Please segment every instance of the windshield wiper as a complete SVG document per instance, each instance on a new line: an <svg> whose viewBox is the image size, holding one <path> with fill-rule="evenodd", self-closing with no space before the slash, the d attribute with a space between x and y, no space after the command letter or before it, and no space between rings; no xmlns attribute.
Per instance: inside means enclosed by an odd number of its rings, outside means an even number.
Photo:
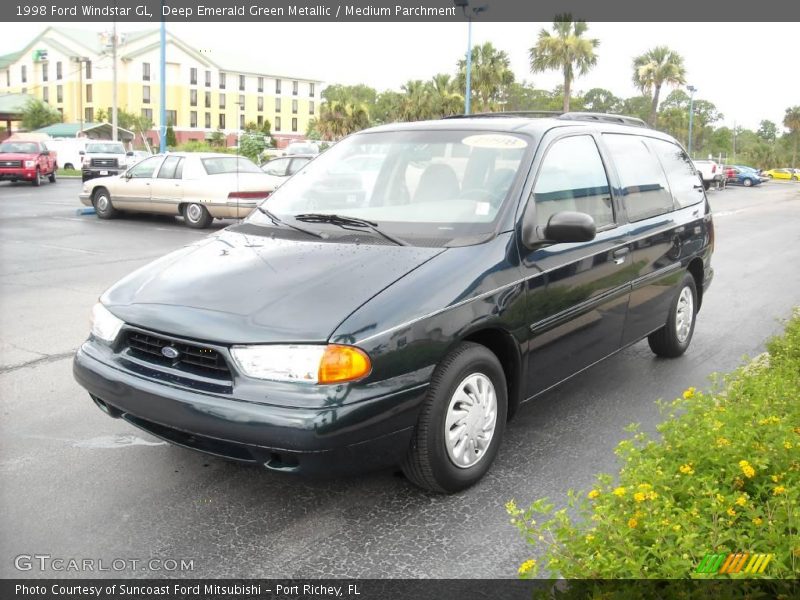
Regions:
<svg viewBox="0 0 800 600"><path fill-rule="evenodd" d="M276 215L267 209L257 204L256 209L267 217L277 226L284 226L318 238L324 239L325 238L322 234L284 222Z"/></svg>
<svg viewBox="0 0 800 600"><path fill-rule="evenodd" d="M343 228L365 228L369 229L397 245L404 246L410 245L408 243L379 229L377 223L364 219L353 217L334 214L318 213L302 213L294 216L295 220L314 223L325 223L337 225Z"/></svg>

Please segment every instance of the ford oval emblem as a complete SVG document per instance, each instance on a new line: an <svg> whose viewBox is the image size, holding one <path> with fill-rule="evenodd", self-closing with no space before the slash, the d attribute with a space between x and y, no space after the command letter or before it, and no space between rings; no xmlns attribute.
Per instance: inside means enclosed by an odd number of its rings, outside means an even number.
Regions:
<svg viewBox="0 0 800 600"><path fill-rule="evenodd" d="M179 354L180 354L177 349L171 346L164 346L161 350L162 355L170 359L174 359L178 358Z"/></svg>

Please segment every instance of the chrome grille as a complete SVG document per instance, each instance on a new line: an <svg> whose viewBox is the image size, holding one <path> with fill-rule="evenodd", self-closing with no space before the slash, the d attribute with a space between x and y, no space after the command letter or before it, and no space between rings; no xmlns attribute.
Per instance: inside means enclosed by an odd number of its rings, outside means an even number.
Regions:
<svg viewBox="0 0 800 600"><path fill-rule="evenodd" d="M136 331L129 331L127 335L127 350L130 355L142 361L207 378L226 380L231 380L231 372L223 356L217 351L210 348L169 339L158 335ZM165 354L164 348L172 348Z"/></svg>
<svg viewBox="0 0 800 600"><path fill-rule="evenodd" d="M1 161L0 162L0 167L21 167L22 165L22 161L20 160L3 160Z"/></svg>
<svg viewBox="0 0 800 600"><path fill-rule="evenodd" d="M90 163L92 167L112 167L116 168L118 165L118 160L114 158L92 158Z"/></svg>

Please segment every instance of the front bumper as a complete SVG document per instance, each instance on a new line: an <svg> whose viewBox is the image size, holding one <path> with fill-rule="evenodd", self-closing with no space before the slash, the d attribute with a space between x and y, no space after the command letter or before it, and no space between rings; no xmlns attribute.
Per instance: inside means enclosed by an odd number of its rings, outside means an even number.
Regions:
<svg viewBox="0 0 800 600"><path fill-rule="evenodd" d="M82 204L86 206L90 206L92 205L91 194L87 192L82 192L79 194L79 198Z"/></svg>
<svg viewBox="0 0 800 600"><path fill-rule="evenodd" d="M6 180L15 181L22 181L20 180L30 181L34 180L36 176L36 169L22 169L17 168L13 169L0 169L0 181Z"/></svg>
<svg viewBox="0 0 800 600"><path fill-rule="evenodd" d="M108 168L82 168L82 180L85 181L99 177L113 176L121 173L126 169L114 167Z"/></svg>
<svg viewBox="0 0 800 600"><path fill-rule="evenodd" d="M407 452L427 385L420 386L353 403L336 406L292 407L261 404L169 385L132 374L97 357L92 351L92 342L87 342L76 354L73 365L75 380L86 389L99 407L111 416L123 419L158 437L175 444L237 461L259 465L275 470L321 475L353 473L398 464Z"/></svg>

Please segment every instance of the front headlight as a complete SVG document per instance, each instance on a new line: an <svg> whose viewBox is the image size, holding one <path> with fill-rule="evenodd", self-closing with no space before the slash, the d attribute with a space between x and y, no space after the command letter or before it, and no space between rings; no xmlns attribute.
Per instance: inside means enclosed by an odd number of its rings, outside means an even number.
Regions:
<svg viewBox="0 0 800 600"><path fill-rule="evenodd" d="M114 341L124 323L105 308L102 304L98 302L93 306L91 317L91 332L94 337L109 343Z"/></svg>
<svg viewBox="0 0 800 600"><path fill-rule="evenodd" d="M330 384L356 380L368 375L371 370L371 361L366 353L356 347L339 345L261 345L259 346L235 346L231 348L231 353L237 365L244 374L254 378L277 381L316 384Z"/></svg>
<svg viewBox="0 0 800 600"><path fill-rule="evenodd" d="M25 160L24 163L25 168L31 168L35 166L35 161L31 160Z"/></svg>

